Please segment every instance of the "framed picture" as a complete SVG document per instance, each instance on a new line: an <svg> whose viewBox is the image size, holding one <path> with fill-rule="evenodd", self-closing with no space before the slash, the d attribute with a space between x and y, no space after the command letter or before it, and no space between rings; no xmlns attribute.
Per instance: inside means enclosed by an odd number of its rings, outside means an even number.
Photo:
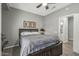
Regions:
<svg viewBox="0 0 79 59"><path fill-rule="evenodd" d="M36 22L32 21L23 21L23 27L26 28L36 28Z"/></svg>

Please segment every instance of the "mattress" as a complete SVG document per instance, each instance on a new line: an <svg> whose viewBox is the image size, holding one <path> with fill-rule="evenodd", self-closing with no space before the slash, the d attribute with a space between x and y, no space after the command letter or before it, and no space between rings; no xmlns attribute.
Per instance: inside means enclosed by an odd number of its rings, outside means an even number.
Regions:
<svg viewBox="0 0 79 59"><path fill-rule="evenodd" d="M23 36L21 36L21 49L20 54L21 56L25 56L39 50L49 46L57 43L59 40L58 36L54 35L53 36L49 35L26 35L28 36L25 35Z"/></svg>

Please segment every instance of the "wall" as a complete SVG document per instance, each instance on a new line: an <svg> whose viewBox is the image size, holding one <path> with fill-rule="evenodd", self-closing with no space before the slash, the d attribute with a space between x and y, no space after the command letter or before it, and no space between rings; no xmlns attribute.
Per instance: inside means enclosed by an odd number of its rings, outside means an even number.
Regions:
<svg viewBox="0 0 79 59"><path fill-rule="evenodd" d="M2 32L6 34L7 39L11 42L15 42L18 38L18 29L23 27L23 22L24 20L29 21L35 21L37 24L37 28L42 28L43 24L42 21L43 23L43 17L38 15L27 12L13 8L8 8L10 9L3 9L2 12Z"/></svg>
<svg viewBox="0 0 79 59"><path fill-rule="evenodd" d="M69 16L71 17L68 17L68 38L69 40L73 40L73 16Z"/></svg>
<svg viewBox="0 0 79 59"><path fill-rule="evenodd" d="M73 4L69 5L66 7L54 12L44 17L45 22L44 20L44 26L47 31L47 33L51 33L52 35L53 32L56 33L58 32L59 21L59 17L62 16L63 16L74 13L79 13L79 4L75 3L77 4ZM69 8L69 10L66 10L66 8Z"/></svg>

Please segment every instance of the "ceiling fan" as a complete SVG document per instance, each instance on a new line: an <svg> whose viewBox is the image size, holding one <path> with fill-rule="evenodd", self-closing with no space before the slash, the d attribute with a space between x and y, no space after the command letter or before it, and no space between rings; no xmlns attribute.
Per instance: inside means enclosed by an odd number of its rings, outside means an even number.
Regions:
<svg viewBox="0 0 79 59"><path fill-rule="evenodd" d="M44 6L46 10L49 9L49 4L53 4L54 5L53 8L55 8L55 4L57 3L40 3L40 4L35 7L37 8L41 8L39 7Z"/></svg>

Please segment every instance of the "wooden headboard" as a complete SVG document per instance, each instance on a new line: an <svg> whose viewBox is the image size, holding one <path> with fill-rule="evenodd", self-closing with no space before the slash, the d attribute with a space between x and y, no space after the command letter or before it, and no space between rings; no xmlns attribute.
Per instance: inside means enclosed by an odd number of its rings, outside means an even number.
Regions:
<svg viewBox="0 0 79 59"><path fill-rule="evenodd" d="M19 44L21 47L20 43L21 39L21 33L24 32L38 32L38 29L19 29Z"/></svg>

